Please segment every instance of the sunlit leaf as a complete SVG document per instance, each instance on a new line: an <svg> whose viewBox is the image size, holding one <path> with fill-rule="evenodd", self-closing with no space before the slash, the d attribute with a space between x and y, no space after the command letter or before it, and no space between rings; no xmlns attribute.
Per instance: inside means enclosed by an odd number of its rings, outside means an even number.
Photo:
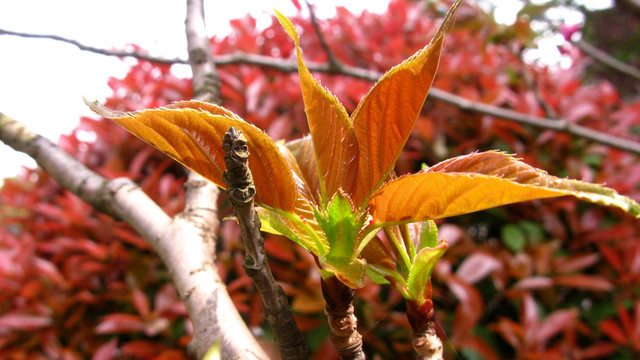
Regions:
<svg viewBox="0 0 640 360"><path fill-rule="evenodd" d="M618 207L635 216L640 216L640 206L634 201L618 194L612 189L575 180L557 178L519 161L513 157L499 152L485 152L472 154L451 159L419 173L402 177L387 183L372 196L370 204L370 212L376 223L398 223L440 218L473 212L510 203L558 196L571 195L586 201Z"/></svg>
<svg viewBox="0 0 640 360"><path fill-rule="evenodd" d="M196 102L189 102L181 109L179 104L174 104L169 108L150 109L132 113L118 113L105 108L97 102L87 104L97 113L105 117L110 118L135 135L187 167L193 170L217 185L223 187L222 175L226 168L224 161L225 153L222 147L222 140L226 131L232 126L241 130L247 139L250 152L249 162L256 188L256 200L269 206L287 211L293 210L298 194L295 182L287 163L281 154L275 142L259 129L235 116L226 115L228 111L215 106L204 108L215 110L217 114L191 108Z"/></svg>
<svg viewBox="0 0 640 360"><path fill-rule="evenodd" d="M325 256L320 258L323 268L332 270L335 274L342 282L351 287L358 288L363 286L365 267L366 262L360 259L356 258L356 244L355 242L363 224L363 218L362 214L355 213L352 204L346 195L341 190L333 196L326 209L327 210L316 210L316 218L326 237L330 245L330 252Z"/></svg>
<svg viewBox="0 0 640 360"><path fill-rule="evenodd" d="M309 135L302 138L288 142L285 144L295 158L303 178L316 205L320 206L321 202L321 191L319 181L317 165L312 141Z"/></svg>
<svg viewBox="0 0 640 360"><path fill-rule="evenodd" d="M315 80L304 63L298 35L292 23L282 14L276 12L277 17L285 30L294 41L297 55L299 74L306 114L315 151L322 191L325 201L329 200L341 187L346 193L351 193L356 179L358 155L357 143L351 121L346 111L337 98Z"/></svg>
<svg viewBox="0 0 640 360"><path fill-rule="evenodd" d="M453 14L462 0L458 0L451 8L431 42L424 48L384 74L360 103L352 115L353 124L358 144L359 156L357 184L353 199L355 204L359 205L377 188L381 185L391 171L411 132L437 71L445 33L453 21Z"/></svg>
<svg viewBox="0 0 640 360"><path fill-rule="evenodd" d="M284 236L298 244L313 254L318 254L319 250L313 240L301 227L277 214L264 208L256 208L261 222L261 231Z"/></svg>
<svg viewBox="0 0 640 360"><path fill-rule="evenodd" d="M187 108L191 109L204 111L212 114L213 115L221 115L240 120L244 121L238 115L227 109L217 105L205 102L194 100L190 100L188 101L180 101L174 102L164 107L166 109L182 109Z"/></svg>
<svg viewBox="0 0 640 360"><path fill-rule="evenodd" d="M438 240L438 231L435 222L429 220L422 223L421 230L419 236L419 240L420 240L418 248L420 250L427 247L436 247Z"/></svg>
<svg viewBox="0 0 640 360"><path fill-rule="evenodd" d="M421 301L431 297L424 293L428 288L428 282L430 281L431 273L437 261L446 251L448 247L447 243L443 240L435 247L427 247L420 250L413 261L407 281L407 285L412 295L411 299Z"/></svg>
<svg viewBox="0 0 640 360"><path fill-rule="evenodd" d="M354 211L350 201L342 192L338 192L331 200L325 212L317 211L316 216L317 221L327 237L331 246L330 257L353 257L354 251L355 241L363 223L361 214L354 213Z"/></svg>

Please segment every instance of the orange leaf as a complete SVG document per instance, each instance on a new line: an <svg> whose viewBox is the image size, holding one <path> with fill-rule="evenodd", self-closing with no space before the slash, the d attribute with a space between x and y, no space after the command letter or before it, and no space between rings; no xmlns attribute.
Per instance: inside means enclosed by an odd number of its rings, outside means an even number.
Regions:
<svg viewBox="0 0 640 360"><path fill-rule="evenodd" d="M314 149L311 137L305 135L305 137L295 140L286 143L286 146L294 157L295 159L303 179L309 190L311 197L316 205L321 205L321 190L319 182L317 166L316 160L314 154Z"/></svg>
<svg viewBox="0 0 640 360"><path fill-rule="evenodd" d="M87 103L96 112L105 117L110 118L135 135L177 161L221 187L225 186L222 180L222 175L226 168L224 161L225 153L222 147L222 140L226 131L232 126L241 130L247 139L250 152L249 163L256 189L256 202L287 211L293 210L298 194L296 185L288 165L278 149L276 143L258 128L242 120L228 110L213 105L194 102L175 103L166 108L151 109L132 113L120 113L105 108L97 102Z"/></svg>
<svg viewBox="0 0 640 360"><path fill-rule="evenodd" d="M351 121L345 109L335 96L317 82L313 77L304 63L298 35L292 23L283 15L276 11L276 15L285 30L294 41L297 55L299 74L306 114L314 147L323 199L326 204L341 187L346 193L351 194L356 180L358 153L357 143Z"/></svg>
<svg viewBox="0 0 640 360"><path fill-rule="evenodd" d="M445 33L452 23L453 14L462 1L458 0L450 9L433 39L427 46L383 75L360 103L352 115L353 124L358 144L359 155L357 184L353 200L355 204L359 205L368 198L370 194L382 184L394 166L413 128L431 85L438 67Z"/></svg>
<svg viewBox="0 0 640 360"><path fill-rule="evenodd" d="M559 196L572 195L586 201L618 207L636 216L640 213L640 205L608 188L575 180L557 178L519 161L511 156L498 152L473 153L472 154L451 159L436 165L426 171L392 180L379 189L372 197L370 203L370 212L376 223L401 223L434 219L468 213L515 202Z"/></svg>

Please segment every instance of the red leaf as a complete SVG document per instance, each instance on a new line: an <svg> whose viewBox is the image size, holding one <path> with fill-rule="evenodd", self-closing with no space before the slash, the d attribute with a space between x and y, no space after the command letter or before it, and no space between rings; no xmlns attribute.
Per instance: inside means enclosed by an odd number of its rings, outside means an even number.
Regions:
<svg viewBox="0 0 640 360"><path fill-rule="evenodd" d="M547 288L553 286L553 280L547 277L539 276L532 277L528 277L517 282L513 287L519 290L530 290L543 288Z"/></svg>
<svg viewBox="0 0 640 360"><path fill-rule="evenodd" d="M574 275L557 276L553 278L554 285L558 285L577 288L580 289L595 291L610 291L614 289L614 285L607 279L601 276L591 275L578 274Z"/></svg>
<svg viewBox="0 0 640 360"><path fill-rule="evenodd" d="M112 334L121 333L142 332L145 328L145 324L138 316L129 314L111 314L103 317L99 325L94 330L96 334Z"/></svg>
<svg viewBox="0 0 640 360"><path fill-rule="evenodd" d="M583 254L572 256L568 258L564 258L558 259L555 267L557 272L564 273L572 272L577 271L581 271L597 263L600 259L600 255L596 253L589 254Z"/></svg>
<svg viewBox="0 0 640 360"><path fill-rule="evenodd" d="M628 344L627 338L622 330L617 323L612 320L609 319L601 321L599 325L601 331L606 335L619 344L623 344L624 345Z"/></svg>
<svg viewBox="0 0 640 360"><path fill-rule="evenodd" d="M132 291L133 304L137 311L142 317L146 317L150 312L150 304L149 300L145 294L141 290L136 288Z"/></svg>
<svg viewBox="0 0 640 360"><path fill-rule="evenodd" d="M298 0L291 0L291 1L298 11L302 11L301 6Z"/></svg>
<svg viewBox="0 0 640 360"><path fill-rule="evenodd" d="M115 338L110 341L101 345L94 353L91 360L110 360L114 358L115 352L117 348L118 341Z"/></svg>
<svg viewBox="0 0 640 360"><path fill-rule="evenodd" d="M0 316L0 328L7 328L20 331L32 331L41 329L50 326L52 323L52 319L48 317L44 316L33 315L17 313L11 313Z"/></svg>
<svg viewBox="0 0 640 360"><path fill-rule="evenodd" d="M478 253L471 255L465 259L456 271L456 275L467 282L471 284L475 283L501 267L501 263L495 258L487 254Z"/></svg>
<svg viewBox="0 0 640 360"><path fill-rule="evenodd" d="M549 340L565 329L571 327L577 317L578 313L576 309L569 309L565 310L559 310L554 312L545 318L535 332L535 341L539 346L546 345Z"/></svg>
<svg viewBox="0 0 640 360"><path fill-rule="evenodd" d="M131 341L125 344L121 347L121 352L126 355L137 358L148 359L153 357L165 349L165 346L154 342L142 340L134 340L136 341Z"/></svg>

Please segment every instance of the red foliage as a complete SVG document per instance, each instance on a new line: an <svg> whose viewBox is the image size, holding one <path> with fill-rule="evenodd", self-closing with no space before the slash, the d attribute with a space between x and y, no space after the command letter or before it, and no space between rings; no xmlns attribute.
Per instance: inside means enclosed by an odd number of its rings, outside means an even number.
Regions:
<svg viewBox="0 0 640 360"><path fill-rule="evenodd" d="M451 358L479 355L486 359L600 359L613 358L629 359L640 350L640 304L637 299L640 282L640 231L638 221L615 210L583 204L564 198L521 204L450 219L439 227L451 248L434 270L433 290L437 317ZM191 327L163 268L146 243L126 225L96 211L66 191L38 169L17 180L7 180L0 193L0 353L8 359L31 358L108 359L117 354L122 358L183 358ZM640 101L625 104L607 81L586 82L582 78L587 62L583 55L569 44L562 49L573 65L564 69L522 63L520 53L532 35L525 21L506 31L478 9L468 4L461 8L455 28L447 38L435 86L472 100L540 116L557 116L592 129L639 141ZM396 169L401 174L471 151L497 149L518 153L526 162L554 174L603 183L639 201L640 165L637 156L557 132L543 131L493 117L463 111L456 107L429 99ZM336 57L344 63L382 72L422 47L435 30L445 3L425 10L423 4L395 0L387 13L353 15L339 8L335 18L319 22ZM170 214L178 213L183 207L183 169L108 121L85 118L73 133L62 138L59 145L96 172L109 178L124 176L132 178ZM308 132L297 75L246 65L220 67L224 105L276 138L294 138ZM321 315L323 304L313 258L283 238L271 237L265 241L274 272L291 298L301 329L307 333L317 359L336 358L326 340L328 332ZM386 358L412 358L411 334L399 293L391 288L371 284L358 292L356 309L367 352ZM139 61L123 79L110 79L114 94L105 105L118 111L148 108L191 97L190 81L172 76L169 66ZM242 268L242 255L239 231L233 222L223 222L219 234L218 269L236 305L252 328L263 325L262 306ZM238 51L291 59L294 46L276 22L261 31L251 17L232 21L233 34L210 40L215 55ZM316 74L351 111L372 84L340 75ZM299 30L306 61L319 63L327 60L308 18L292 18ZM88 143L77 138L82 131L96 134L96 140ZM528 72L536 84L535 88L524 80ZM221 217L230 211L221 201ZM555 114L547 114L541 100Z"/></svg>

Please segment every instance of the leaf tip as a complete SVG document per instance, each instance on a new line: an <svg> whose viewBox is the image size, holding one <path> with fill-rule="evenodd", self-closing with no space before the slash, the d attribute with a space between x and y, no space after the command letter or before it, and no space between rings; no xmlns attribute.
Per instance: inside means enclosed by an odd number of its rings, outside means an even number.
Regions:
<svg viewBox="0 0 640 360"><path fill-rule="evenodd" d="M294 41L296 45L297 47L299 43L299 38L294 26L292 22L283 14L274 8L274 11L278 20L283 28Z"/></svg>
<svg viewBox="0 0 640 360"><path fill-rule="evenodd" d="M86 105L93 111L97 114L106 118L113 119L122 117L126 116L126 113L113 110L107 108L103 105L97 100L92 100L94 101L89 100L86 96L83 96L83 100Z"/></svg>

